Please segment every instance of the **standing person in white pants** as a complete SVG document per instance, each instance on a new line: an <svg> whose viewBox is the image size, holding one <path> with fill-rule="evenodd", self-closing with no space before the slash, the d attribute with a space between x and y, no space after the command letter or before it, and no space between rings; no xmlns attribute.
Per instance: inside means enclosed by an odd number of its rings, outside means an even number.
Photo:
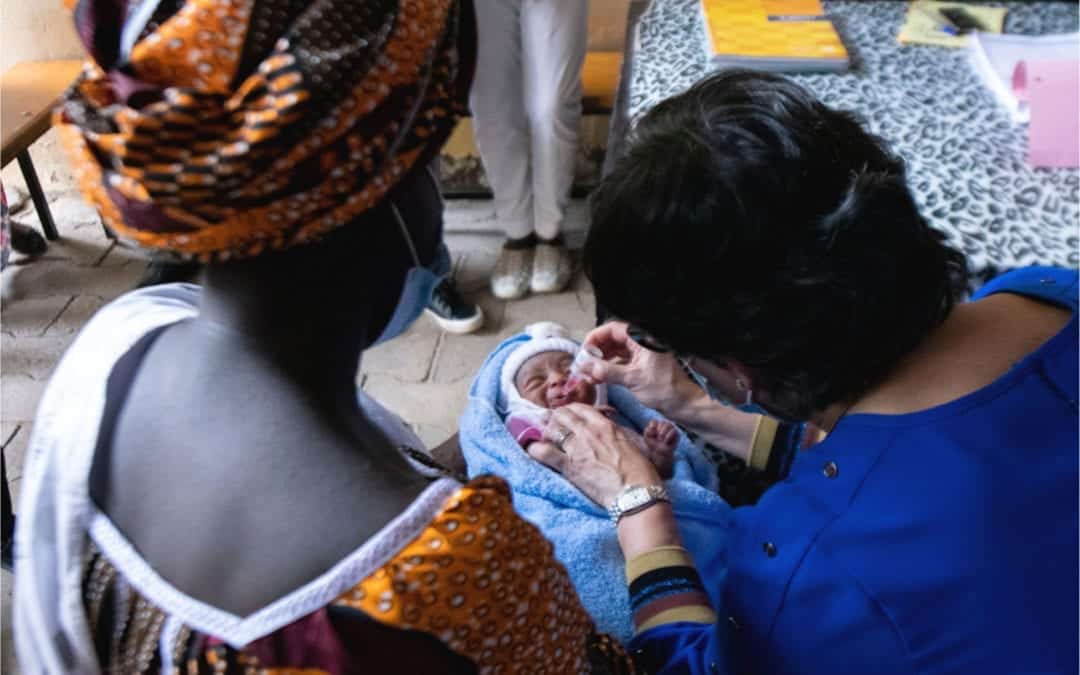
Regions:
<svg viewBox="0 0 1080 675"><path fill-rule="evenodd" d="M496 215L508 236L492 276L492 291L497 298L517 299L529 292L546 293L562 291L571 279L572 265L561 236L572 183L581 114L581 70L586 50L588 0L476 0L479 40L477 69L470 97L477 145L493 192Z"/></svg>

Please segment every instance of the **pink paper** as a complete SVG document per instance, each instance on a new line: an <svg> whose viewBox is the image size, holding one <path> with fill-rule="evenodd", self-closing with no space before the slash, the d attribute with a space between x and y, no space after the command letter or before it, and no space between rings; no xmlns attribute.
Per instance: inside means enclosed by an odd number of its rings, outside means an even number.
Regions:
<svg viewBox="0 0 1080 675"><path fill-rule="evenodd" d="M1013 90L1018 99L1029 104L1030 113L1028 163L1034 166L1059 168L1080 166L1080 59L1064 60L1042 60L1018 63L1013 76Z"/></svg>

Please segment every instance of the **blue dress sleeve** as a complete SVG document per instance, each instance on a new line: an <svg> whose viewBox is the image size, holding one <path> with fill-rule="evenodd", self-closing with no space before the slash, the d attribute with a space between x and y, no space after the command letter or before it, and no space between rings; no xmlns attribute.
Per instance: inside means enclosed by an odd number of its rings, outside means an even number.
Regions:
<svg viewBox="0 0 1080 675"><path fill-rule="evenodd" d="M708 624L684 622L666 624L647 630L634 637L629 646L636 664L651 675L726 675L730 672L727 661L726 630L723 623Z"/></svg>
<svg viewBox="0 0 1080 675"><path fill-rule="evenodd" d="M1014 270L997 277L986 284L973 295L971 300L976 301L997 293L1012 293L1040 299L1076 311L1080 308L1078 292L1078 283L1080 276L1077 270L1042 266L1033 266Z"/></svg>

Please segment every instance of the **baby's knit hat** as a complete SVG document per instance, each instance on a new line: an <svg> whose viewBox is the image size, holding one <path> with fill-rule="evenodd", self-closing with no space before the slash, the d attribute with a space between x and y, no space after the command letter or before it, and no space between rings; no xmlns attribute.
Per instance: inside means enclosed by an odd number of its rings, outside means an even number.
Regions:
<svg viewBox="0 0 1080 675"><path fill-rule="evenodd" d="M524 331L531 339L517 347L510 355L503 364L500 375L499 408L507 414L527 414L539 420L546 419L548 411L522 397L518 391L514 381L519 370L527 360L541 353L555 351L565 352L573 356L580 350L580 344L569 337L568 330L555 322L538 322L527 326ZM606 387L599 383L596 387L596 405L606 405Z"/></svg>

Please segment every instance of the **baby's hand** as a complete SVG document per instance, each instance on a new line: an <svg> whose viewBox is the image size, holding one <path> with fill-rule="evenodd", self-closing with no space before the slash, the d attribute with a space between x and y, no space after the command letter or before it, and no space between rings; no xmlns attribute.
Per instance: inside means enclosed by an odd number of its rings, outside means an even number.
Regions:
<svg viewBox="0 0 1080 675"><path fill-rule="evenodd" d="M647 454L662 478L666 480L673 476L674 468L674 452L679 440L679 432L677 427L671 422L664 420L651 420L644 430L643 436Z"/></svg>

